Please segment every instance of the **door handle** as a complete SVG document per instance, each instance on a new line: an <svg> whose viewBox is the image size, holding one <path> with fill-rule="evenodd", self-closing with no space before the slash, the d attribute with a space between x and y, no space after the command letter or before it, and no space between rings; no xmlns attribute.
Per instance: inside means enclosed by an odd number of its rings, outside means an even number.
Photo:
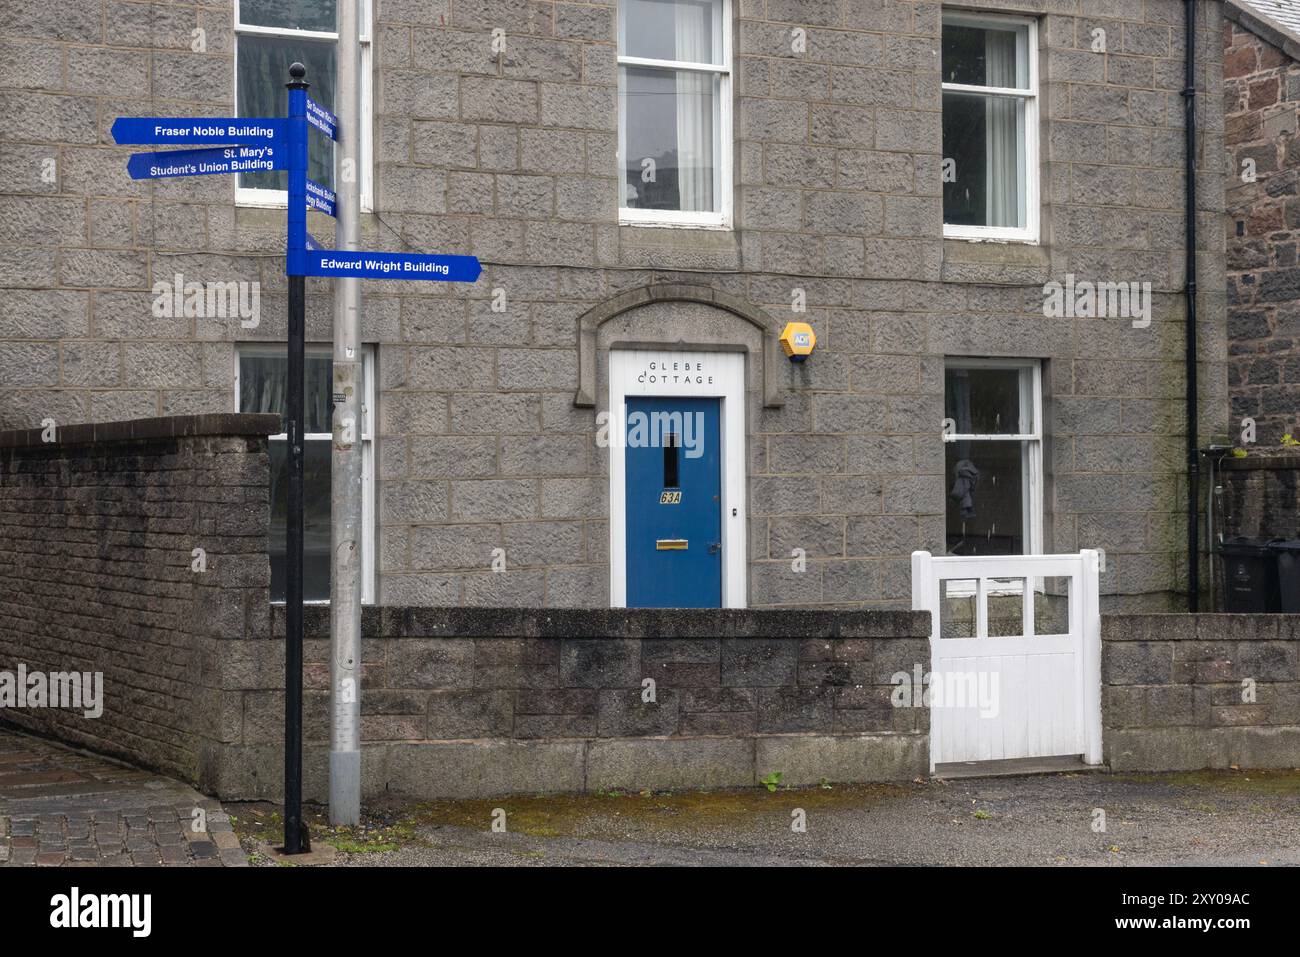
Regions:
<svg viewBox="0 0 1300 957"><path fill-rule="evenodd" d="M656 539L656 550L688 550L688 539Z"/></svg>
<svg viewBox="0 0 1300 957"><path fill-rule="evenodd" d="M708 549L708 554L716 554L720 552L721 548L721 543L715 543L711 543Z"/></svg>

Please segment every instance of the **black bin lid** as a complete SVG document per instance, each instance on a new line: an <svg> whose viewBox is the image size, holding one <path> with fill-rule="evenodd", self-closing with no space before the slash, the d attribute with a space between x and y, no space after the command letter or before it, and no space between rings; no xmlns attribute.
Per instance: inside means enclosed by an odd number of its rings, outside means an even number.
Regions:
<svg viewBox="0 0 1300 957"><path fill-rule="evenodd" d="M1225 540L1219 547L1219 552L1239 557L1267 557L1273 554L1272 548L1269 542L1265 540L1242 537ZM1299 548L1300 543L1296 543Z"/></svg>

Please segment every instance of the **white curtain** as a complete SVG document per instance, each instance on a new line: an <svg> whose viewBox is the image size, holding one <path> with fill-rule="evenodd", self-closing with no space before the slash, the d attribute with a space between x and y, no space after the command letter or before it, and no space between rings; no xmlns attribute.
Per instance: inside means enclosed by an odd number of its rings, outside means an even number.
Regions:
<svg viewBox="0 0 1300 957"><path fill-rule="evenodd" d="M677 171L681 211L710 211L714 209L713 186L713 74L680 70L676 75L677 109L676 115L677 139ZM711 62L713 58L709 43L713 3L678 3L675 7L675 51L677 61Z"/></svg>
<svg viewBox="0 0 1300 957"><path fill-rule="evenodd" d="M1021 197L1019 114L1021 102L1018 98L986 97L986 167L987 225L998 227L1018 227L1022 225ZM1017 33L1003 30L987 30L985 44L986 86L1006 88L1017 86Z"/></svg>

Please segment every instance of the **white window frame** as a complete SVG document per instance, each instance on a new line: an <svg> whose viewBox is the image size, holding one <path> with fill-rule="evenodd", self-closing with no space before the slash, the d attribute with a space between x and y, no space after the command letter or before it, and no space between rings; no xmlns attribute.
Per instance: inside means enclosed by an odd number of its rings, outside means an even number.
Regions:
<svg viewBox="0 0 1300 957"><path fill-rule="evenodd" d="M1044 503L1042 362L1036 359L971 357L950 356L945 358L945 372L949 369L1015 369L1020 371L1020 419L1022 424L1030 415L1033 427L1030 431L1012 434L946 433L942 437L945 443L964 441L999 441L1024 443L1025 453L1021 458L1023 501L1022 505L1026 555L1043 554ZM968 597L975 592L960 581L949 582L945 597ZM1020 587L1013 585L989 594L1020 594ZM950 479L945 466L945 494ZM944 553L948 555L945 541Z"/></svg>
<svg viewBox="0 0 1300 957"><path fill-rule="evenodd" d="M362 604L373 604L375 600L376 574L375 482L374 478L375 458L375 353L373 345L360 346L364 387L362 396L360 437L362 452L362 561L361 572ZM278 343L265 341L237 342L233 351L234 377L233 410L240 413L240 356L245 353L277 350ZM328 343L308 343L305 348L308 356L333 356L333 346ZM305 441L332 441L332 433L305 433ZM283 432L268 436L270 441L287 441L287 433ZM329 600L316 600L305 604L329 605Z"/></svg>
<svg viewBox="0 0 1300 957"><path fill-rule="evenodd" d="M1036 18L1010 15L957 12L944 10L942 20L943 24L990 28L1017 26L1027 26L1026 52L1028 83L1027 90L941 82L942 92L970 93L1021 99L1025 101L1025 195L1026 224L1024 228L943 224L943 238L973 241L994 241L1038 244L1040 239L1039 88L1037 22Z"/></svg>
<svg viewBox="0 0 1300 957"><path fill-rule="evenodd" d="M730 229L732 225L733 187L732 21L731 0L721 0L719 32L722 52L721 65L625 56L625 23L623 3L618 5L617 41L618 49L618 181L619 225L689 228ZM645 210L624 206L626 165L626 122L623 68L631 66L693 71L719 75L719 128L717 132L719 147L716 184L718 208L715 212L668 210Z"/></svg>
<svg viewBox="0 0 1300 957"><path fill-rule="evenodd" d="M360 66L359 91L361 104L359 158L361 169L360 192L360 207L362 212L371 212L373 208L373 52L372 34L373 0L363 0L360 23ZM233 98L238 117L238 43L241 35L293 37L312 40L338 40L338 33L241 24L240 16L240 0L234 0ZM287 208L287 191L238 186L239 178L236 174L234 180L237 206L265 208Z"/></svg>

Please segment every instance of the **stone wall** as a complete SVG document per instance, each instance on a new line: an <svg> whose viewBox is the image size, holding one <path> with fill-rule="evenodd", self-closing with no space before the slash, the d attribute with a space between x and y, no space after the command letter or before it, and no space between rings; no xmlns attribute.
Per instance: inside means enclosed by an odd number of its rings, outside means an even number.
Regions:
<svg viewBox="0 0 1300 957"><path fill-rule="evenodd" d="M1300 539L1300 448L1260 448L1250 447L1247 458L1225 457L1216 467L1223 492L1215 517L1216 531L1222 531L1226 538L1241 536L1266 540L1276 538Z"/></svg>
<svg viewBox="0 0 1300 957"><path fill-rule="evenodd" d="M459 609L367 607L363 612L362 683L363 792L368 798L391 792L423 797L650 788L751 786L773 770L788 784L909 779L928 770L928 711L890 705L891 675L929 666L927 615L909 612ZM224 744L202 783L226 799L278 796L283 772L283 639L276 637L224 644ZM327 796L328 714L328 613L313 607L308 609L305 678L305 795L320 800ZM283 608L276 608L271 628L283 635Z"/></svg>
<svg viewBox="0 0 1300 957"><path fill-rule="evenodd" d="M1292 768L1300 764L1300 615L1169 615L1104 616L1102 620L1103 740L1105 761L1113 771L1192 770L1206 768Z"/></svg>
<svg viewBox="0 0 1300 957"><path fill-rule="evenodd" d="M206 415L63 427L50 434L39 430L0 432L0 673L102 673L102 715L87 718L84 709L0 707L1 721L195 781L219 730L223 701L219 680L228 639L244 638L248 613L266 614L269 578L266 542L268 515L266 435L280 428L275 416ZM194 549L203 549L204 570L196 571Z"/></svg>
<svg viewBox="0 0 1300 957"><path fill-rule="evenodd" d="M1296 260L1300 230L1300 127L1297 122L1300 100L1300 39L1288 36L1230 2L1225 5L1224 42L1225 145L1228 151L1227 236L1229 371L1233 422L1248 416L1256 420L1260 443L1273 444L1300 427L1300 261Z"/></svg>
<svg viewBox="0 0 1300 957"><path fill-rule="evenodd" d="M959 7L1038 17L1042 242L1036 245L943 241L940 4L931 0L732 0L734 221L727 231L620 226L618 212L616 4L518 0L379 0L374 5L374 212L362 217L363 248L475 254L486 266L478 284L367 282L363 335L376 354L377 599L388 605L606 606L609 601L607 452L595 442L598 408L578 406L578 318L629 290L680 282L739 299L780 328L801 289L820 344L798 368L781 358L780 406L759 401L757 358L752 359L747 427L749 606L906 607L911 550L945 551L944 358L1015 355L1046 363L1045 550L1106 549L1103 589L1117 607L1170 608L1185 585L1183 549L1183 0L963 0ZM284 211L236 206L228 177L132 181L107 129L116 115L229 115L233 107L233 4L49 0L0 21L0 177L0 425L229 410L237 342L285 340ZM1222 433L1227 405L1223 307L1221 3L1202 3L1200 27L1202 435ZM647 304L618 318L619 337L651 346L748 348L756 327L709 301ZM1143 330L1122 319L1045 319L1042 285L1070 274L1092 280L1151 282L1154 320ZM151 286L181 273L186 282L261 282L261 322L153 316ZM308 338L330 340L332 298L328 280L308 281ZM328 244L332 224L312 212L311 231ZM492 549L505 548L508 572L492 573ZM495 28L506 31L506 53L491 50ZM793 548L808 556L804 572L791 570Z"/></svg>

